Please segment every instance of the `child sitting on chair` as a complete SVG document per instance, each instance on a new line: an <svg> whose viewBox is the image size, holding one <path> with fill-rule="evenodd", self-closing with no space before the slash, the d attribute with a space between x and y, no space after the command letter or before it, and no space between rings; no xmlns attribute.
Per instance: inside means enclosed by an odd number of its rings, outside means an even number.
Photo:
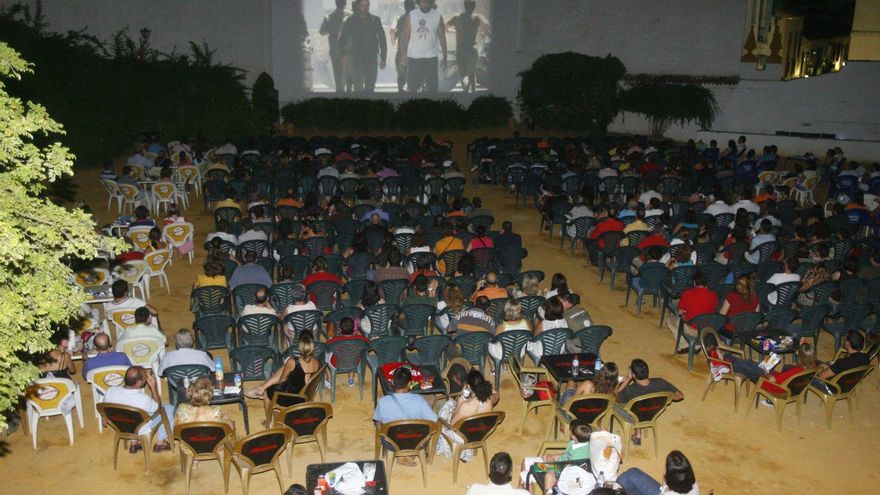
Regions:
<svg viewBox="0 0 880 495"><path fill-rule="evenodd" d="M588 460L590 456L590 445L589 440L593 430L589 424L574 418L570 423L570 439L563 453L558 455L546 455L538 457L526 457L523 461L521 473L521 487L528 490L526 481L530 470L533 464L539 463L538 470L545 472L543 487L544 493L550 493L556 483L558 474L561 470L560 466L549 466L541 464L579 460Z"/></svg>

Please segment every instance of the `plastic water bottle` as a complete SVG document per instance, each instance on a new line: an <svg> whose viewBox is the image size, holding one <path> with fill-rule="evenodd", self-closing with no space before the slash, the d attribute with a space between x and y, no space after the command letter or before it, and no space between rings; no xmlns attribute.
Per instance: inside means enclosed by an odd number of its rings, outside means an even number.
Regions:
<svg viewBox="0 0 880 495"><path fill-rule="evenodd" d="M597 482L599 487L604 487L605 485L605 478L604 471L600 471L598 476L597 478Z"/></svg>
<svg viewBox="0 0 880 495"><path fill-rule="evenodd" d="M579 372L579 360L577 355L575 355L572 362L572 376L577 376Z"/></svg>
<svg viewBox="0 0 880 495"><path fill-rule="evenodd" d="M603 364L600 358L597 356L595 360L594 369L597 372L601 370Z"/></svg>
<svg viewBox="0 0 880 495"><path fill-rule="evenodd" d="M234 386L238 388L240 388L242 383L242 378L240 373L236 373L234 376Z"/></svg>
<svg viewBox="0 0 880 495"><path fill-rule="evenodd" d="M191 384L190 379L188 376L184 376L183 381L183 386L184 390L188 390Z"/></svg>
<svg viewBox="0 0 880 495"><path fill-rule="evenodd" d="M215 357L215 377L218 383L222 383L224 376L224 370L222 361L220 357Z"/></svg>

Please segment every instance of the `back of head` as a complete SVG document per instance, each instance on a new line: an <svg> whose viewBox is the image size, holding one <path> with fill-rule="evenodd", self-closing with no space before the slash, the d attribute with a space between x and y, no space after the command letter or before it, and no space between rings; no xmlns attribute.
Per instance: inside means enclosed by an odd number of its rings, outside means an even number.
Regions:
<svg viewBox="0 0 880 495"><path fill-rule="evenodd" d="M257 253L253 251L249 251L244 254L244 261L249 264L251 264L256 263L257 259Z"/></svg>
<svg viewBox="0 0 880 495"><path fill-rule="evenodd" d="M394 371L392 379L392 383L396 391L408 388L412 375L410 369L404 366L400 366Z"/></svg>
<svg viewBox="0 0 880 495"><path fill-rule="evenodd" d="M300 303L304 303L307 298L307 290L303 284L297 283L292 287L291 291L291 295L293 302Z"/></svg>
<svg viewBox="0 0 880 495"><path fill-rule="evenodd" d="M315 351L314 340L312 333L309 331L303 331L300 335L298 342L298 350L301 358L305 359L309 359L313 356Z"/></svg>
<svg viewBox="0 0 880 495"><path fill-rule="evenodd" d="M401 266L402 258L400 251L397 249L391 249L388 253L387 260L389 267L397 267Z"/></svg>
<svg viewBox="0 0 880 495"><path fill-rule="evenodd" d="M126 371L124 378L124 385L127 387L134 387L139 386L143 382L144 378L144 371L142 367L138 366L130 366Z"/></svg>
<svg viewBox="0 0 880 495"><path fill-rule="evenodd" d="M480 382L476 387L472 387L474 394L478 401L485 403L489 400L493 392L493 388L491 383L487 381Z"/></svg>
<svg viewBox="0 0 880 495"><path fill-rule="evenodd" d="M341 320L339 325L341 333L346 336L354 335L354 321L351 317L346 317Z"/></svg>
<svg viewBox="0 0 880 495"><path fill-rule="evenodd" d="M192 331L188 329L182 329L178 331L175 337L175 344L177 349L190 349L194 347L194 339Z"/></svg>
<svg viewBox="0 0 880 495"><path fill-rule="evenodd" d="M570 422L570 430L572 435L581 443L589 441L591 434L593 430L589 423L578 419L575 419Z"/></svg>
<svg viewBox="0 0 880 495"><path fill-rule="evenodd" d="M129 287L127 281L119 279L112 283L111 290L114 298L120 298L125 296L128 292Z"/></svg>
<svg viewBox="0 0 880 495"><path fill-rule="evenodd" d="M699 270L695 272L693 277L694 285L699 286L706 286L708 282L708 279L705 273Z"/></svg>
<svg viewBox="0 0 880 495"><path fill-rule="evenodd" d="M508 233L512 232L512 223L509 221L504 221L502 224L502 231L506 233Z"/></svg>
<svg viewBox="0 0 880 495"><path fill-rule="evenodd" d="M484 296L479 296L476 300L474 304L475 307L485 312L491 307L491 303L488 297Z"/></svg>
<svg viewBox="0 0 880 495"><path fill-rule="evenodd" d="M798 349L796 356L796 361L799 366L808 369L815 368L817 365L815 350L814 346L808 343L803 343Z"/></svg>
<svg viewBox="0 0 880 495"><path fill-rule="evenodd" d="M254 297L255 303L260 304L265 304L268 300L268 290L264 288L260 288L255 292Z"/></svg>
<svg viewBox="0 0 880 495"><path fill-rule="evenodd" d="M668 455L666 459L666 471L664 477L666 483L669 488L676 493L689 493L696 482L695 476L691 465L683 453L677 450L673 450Z"/></svg>
<svg viewBox="0 0 880 495"><path fill-rule="evenodd" d="M282 495L307 495L306 488L300 484L295 483L290 486ZM337 0L337 4L341 1L343 8L346 0Z"/></svg>
<svg viewBox="0 0 880 495"><path fill-rule="evenodd" d="M142 324L146 324L150 319L150 314L149 310L145 307L140 307L135 310L134 314L136 323Z"/></svg>
<svg viewBox="0 0 880 495"><path fill-rule="evenodd" d="M427 292L428 288L428 279L423 275L419 275L414 279L413 286L416 293L422 294Z"/></svg>
<svg viewBox="0 0 880 495"><path fill-rule="evenodd" d="M511 474L512 470L512 460L510 456L507 452L498 452L491 458L490 465L489 478L492 483L498 485L504 485L510 482L512 478Z"/></svg>
<svg viewBox="0 0 880 495"><path fill-rule="evenodd" d="M846 338L847 343L851 346L852 350L856 352L860 352L863 350L865 343L865 339L861 332L856 330L852 330L847 333Z"/></svg>
<svg viewBox="0 0 880 495"><path fill-rule="evenodd" d="M186 392L190 405L197 407L203 407L209 405L213 396L213 386L211 380L206 377L201 377L194 381L189 387Z"/></svg>
<svg viewBox="0 0 880 495"><path fill-rule="evenodd" d="M94 337L93 342L94 346L98 351L103 352L108 351L111 347L111 340L108 335L103 333L99 333Z"/></svg>
<svg viewBox="0 0 880 495"><path fill-rule="evenodd" d="M318 272L325 271L327 267L326 259L322 256L318 256L313 260L312 267L313 271Z"/></svg>
<svg viewBox="0 0 880 495"><path fill-rule="evenodd" d="M649 368L647 363L643 360L638 358L632 360L630 367L634 377L638 380L644 380L649 378Z"/></svg>

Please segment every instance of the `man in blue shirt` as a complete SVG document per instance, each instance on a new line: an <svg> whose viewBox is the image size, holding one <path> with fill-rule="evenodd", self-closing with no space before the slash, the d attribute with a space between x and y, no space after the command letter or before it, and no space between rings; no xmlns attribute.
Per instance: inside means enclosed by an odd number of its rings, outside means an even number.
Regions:
<svg viewBox="0 0 880 495"><path fill-rule="evenodd" d="M113 351L110 338L107 334L100 333L93 338L93 345L97 352L97 355L84 361L82 372L84 377L88 377L90 371L96 369L109 366L131 366L131 363L126 353Z"/></svg>
<svg viewBox="0 0 880 495"><path fill-rule="evenodd" d="M402 366L394 371L392 379L393 394L382 397L378 402L372 419L379 425L400 420L420 420L437 421L438 418L423 396L409 392L412 374L409 368ZM415 459L407 458L399 458L401 465L412 466L416 465ZM386 449L393 450L393 446L383 439L383 444Z"/></svg>
<svg viewBox="0 0 880 495"><path fill-rule="evenodd" d="M272 279L264 267L256 263L257 259L256 253L250 251L245 253L244 258L245 263L235 269L228 283L231 289L235 289L238 286L244 284L260 284L270 288L273 284Z"/></svg>

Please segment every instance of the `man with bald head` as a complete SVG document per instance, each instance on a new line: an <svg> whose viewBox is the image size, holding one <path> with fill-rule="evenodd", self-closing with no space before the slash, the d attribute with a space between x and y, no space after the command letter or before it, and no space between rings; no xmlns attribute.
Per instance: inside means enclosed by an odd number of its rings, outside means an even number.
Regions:
<svg viewBox="0 0 880 495"><path fill-rule="evenodd" d="M108 389L105 395L104 402L124 405L140 409L152 416L159 410L161 399L156 382L157 377L152 372L138 366L130 366L126 372L122 386L115 386ZM157 432L157 441L153 449L154 452L169 451L171 447L168 438L168 433L163 425ZM138 434L146 434L162 421L162 415L157 415L141 428ZM136 453L143 448L140 443L132 441L129 446L129 453ZM173 418L173 406L169 404L164 406L164 411L166 418Z"/></svg>
<svg viewBox="0 0 880 495"><path fill-rule="evenodd" d="M255 314L266 314L277 315L269 300L268 289L261 287L254 292L254 303L245 305L240 316L245 316Z"/></svg>
<svg viewBox="0 0 880 495"><path fill-rule="evenodd" d="M479 281L477 286L478 290L471 296L471 302L476 301L479 297L484 296L490 300L500 298L507 298L508 294L506 288L499 287L498 282L498 275L494 272L488 272L483 280Z"/></svg>
<svg viewBox="0 0 880 495"><path fill-rule="evenodd" d="M113 351L111 340L109 335L102 333L98 333L91 342L97 353L95 357L88 358L86 353L83 354L85 360L82 369L83 376L87 377L90 371L96 369L109 366L131 366L131 363L126 353Z"/></svg>

